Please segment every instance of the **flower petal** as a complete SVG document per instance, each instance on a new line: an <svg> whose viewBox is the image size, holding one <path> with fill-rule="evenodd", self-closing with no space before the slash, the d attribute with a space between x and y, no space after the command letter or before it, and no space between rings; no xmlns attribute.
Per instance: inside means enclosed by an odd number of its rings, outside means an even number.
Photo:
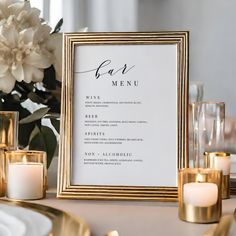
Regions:
<svg viewBox="0 0 236 236"><path fill-rule="evenodd" d="M0 64L0 77L1 77L5 76L8 72L9 66L5 64Z"/></svg>
<svg viewBox="0 0 236 236"><path fill-rule="evenodd" d="M40 19L39 15L40 17L40 13L41 11L39 9L35 8L31 8L31 9L28 15L27 19L28 23L29 21L31 26L35 26L40 24Z"/></svg>
<svg viewBox="0 0 236 236"><path fill-rule="evenodd" d="M85 28L81 28L77 31L80 32L88 32L88 27L83 27Z"/></svg>
<svg viewBox="0 0 236 236"><path fill-rule="evenodd" d="M50 37L50 38L47 43L47 47L53 54L53 65L55 69L56 73L56 79L59 81L61 81L62 73L62 34L60 33L56 33L58 34L52 34Z"/></svg>
<svg viewBox="0 0 236 236"><path fill-rule="evenodd" d="M14 25L11 25L7 27L4 25L3 24L0 28L1 41L3 39L5 43L11 47L11 48L15 48L17 44L18 38L18 33Z"/></svg>
<svg viewBox="0 0 236 236"><path fill-rule="evenodd" d="M42 82L43 78L44 78L44 74L43 70L41 70L30 65L25 64L23 65L24 71L24 81L28 83L32 82L30 81L37 82Z"/></svg>
<svg viewBox="0 0 236 236"><path fill-rule="evenodd" d="M24 73L23 68L21 63L17 63L16 65L12 65L11 70L12 74L15 78L17 81L22 82L20 81L24 80Z"/></svg>
<svg viewBox="0 0 236 236"><path fill-rule="evenodd" d="M29 65L25 64L23 64L24 76L24 80L26 83L30 83L32 81L33 75L33 67Z"/></svg>
<svg viewBox="0 0 236 236"><path fill-rule="evenodd" d="M63 37L62 33L54 33L56 34L51 34L49 39L47 41L46 45L49 50L52 51L56 50L58 47L61 48L62 48L62 43Z"/></svg>
<svg viewBox="0 0 236 236"><path fill-rule="evenodd" d="M15 85L15 80L13 76L9 73L7 75L1 78L0 79L0 89L2 92L9 93L12 91Z"/></svg>
<svg viewBox="0 0 236 236"><path fill-rule="evenodd" d="M33 42L34 34L34 30L31 28L27 28L29 29L22 30L19 34L20 38L22 39L25 44L27 44L31 42Z"/></svg>
<svg viewBox="0 0 236 236"><path fill-rule="evenodd" d="M44 78L44 74L43 70L37 69L39 68L34 68L33 73L33 77L32 81L35 82L42 82L43 78Z"/></svg>
<svg viewBox="0 0 236 236"><path fill-rule="evenodd" d="M51 58L50 58L47 56L34 52L30 53L29 55L25 57L24 62L27 64L34 66L38 68L47 68L51 66L49 65L53 64L51 62Z"/></svg>
<svg viewBox="0 0 236 236"><path fill-rule="evenodd" d="M9 4L11 4L15 2L16 1L10 0L1 0L0 3L1 14L0 12L1 19L6 18L10 15L9 9L8 8Z"/></svg>
<svg viewBox="0 0 236 236"><path fill-rule="evenodd" d="M40 43L48 39L50 36L51 27L45 24L46 25L41 25L36 29L34 39L34 43Z"/></svg>
<svg viewBox="0 0 236 236"><path fill-rule="evenodd" d="M14 15L15 15L19 14L22 9L24 8L25 4L25 2L17 2L12 4L11 3L8 7L8 10L9 8L11 14Z"/></svg>

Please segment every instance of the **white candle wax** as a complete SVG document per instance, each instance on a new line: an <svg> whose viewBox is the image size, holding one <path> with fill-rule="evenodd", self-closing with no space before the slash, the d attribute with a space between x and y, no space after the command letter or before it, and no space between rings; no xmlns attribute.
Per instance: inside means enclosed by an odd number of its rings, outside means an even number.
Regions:
<svg viewBox="0 0 236 236"><path fill-rule="evenodd" d="M8 169L7 194L9 198L16 199L38 199L43 197L43 164L41 163L31 163L27 162L29 163L9 163Z"/></svg>
<svg viewBox="0 0 236 236"><path fill-rule="evenodd" d="M216 184L212 183L203 183L193 182L195 183L190 183L184 184L183 189L183 193L184 203L192 205L198 207L208 207L213 205L216 204L218 197L218 188Z"/></svg>
<svg viewBox="0 0 236 236"><path fill-rule="evenodd" d="M229 156L215 156L214 159L214 168L220 170L222 170L223 175L229 175L230 173L230 171L231 161Z"/></svg>
<svg viewBox="0 0 236 236"><path fill-rule="evenodd" d="M236 171L236 154L231 154L231 166L230 170L231 174L233 174L235 177Z"/></svg>

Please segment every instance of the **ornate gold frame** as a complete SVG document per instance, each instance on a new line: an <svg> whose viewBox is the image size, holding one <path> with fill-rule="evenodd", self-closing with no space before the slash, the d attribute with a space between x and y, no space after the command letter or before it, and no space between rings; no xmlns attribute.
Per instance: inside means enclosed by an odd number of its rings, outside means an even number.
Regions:
<svg viewBox="0 0 236 236"><path fill-rule="evenodd" d="M68 33L64 34L64 40L63 51L64 55L62 93L62 108L60 141L59 156L58 181L57 196L61 198L84 199L119 200L149 200L172 201L176 201L178 197L177 191L177 187L162 187L164 186L150 187L117 186L73 185L71 183L72 140L73 130L73 76L74 56L75 46L82 45L129 44L173 44L177 45L178 53L178 129L178 168L182 168L188 166L188 83L188 32L138 32L134 33Z"/></svg>

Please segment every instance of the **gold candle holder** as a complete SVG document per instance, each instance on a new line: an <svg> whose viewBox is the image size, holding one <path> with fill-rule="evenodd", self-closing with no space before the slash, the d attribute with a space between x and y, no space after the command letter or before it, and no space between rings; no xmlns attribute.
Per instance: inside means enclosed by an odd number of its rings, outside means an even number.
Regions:
<svg viewBox="0 0 236 236"><path fill-rule="evenodd" d="M5 154L4 150L0 149L0 197L1 197L5 196L6 190L5 175Z"/></svg>
<svg viewBox="0 0 236 236"><path fill-rule="evenodd" d="M179 203L179 217L181 220L196 223L207 223L218 222L221 216L222 211L221 190L221 177L222 173L218 170L197 168L192 169L188 168L179 171L178 185Z"/></svg>
<svg viewBox="0 0 236 236"><path fill-rule="evenodd" d="M219 170L223 171L222 172L222 186L221 191L222 195L222 199L226 199L230 198L230 170L231 162L230 153L224 152L206 152L204 153L205 159L205 165L207 168L211 168Z"/></svg>
<svg viewBox="0 0 236 236"><path fill-rule="evenodd" d="M39 199L44 198L46 194L47 172L46 163L47 165L46 153L42 151L36 151L28 150L30 151L20 150L14 151L5 151L6 159L6 196L11 199L20 200L28 200Z"/></svg>
<svg viewBox="0 0 236 236"><path fill-rule="evenodd" d="M1 149L10 150L14 150L17 148L18 142L18 127L19 113L14 111L0 111L0 147Z"/></svg>

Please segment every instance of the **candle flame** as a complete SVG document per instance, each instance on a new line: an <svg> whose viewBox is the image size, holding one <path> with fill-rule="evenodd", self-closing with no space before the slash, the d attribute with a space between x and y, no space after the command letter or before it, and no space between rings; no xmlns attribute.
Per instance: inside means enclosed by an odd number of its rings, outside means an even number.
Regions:
<svg viewBox="0 0 236 236"><path fill-rule="evenodd" d="M203 182L203 176L202 175L198 173L196 179L197 182Z"/></svg>
<svg viewBox="0 0 236 236"><path fill-rule="evenodd" d="M27 160L26 156L23 156L23 163L26 164L27 164Z"/></svg>

